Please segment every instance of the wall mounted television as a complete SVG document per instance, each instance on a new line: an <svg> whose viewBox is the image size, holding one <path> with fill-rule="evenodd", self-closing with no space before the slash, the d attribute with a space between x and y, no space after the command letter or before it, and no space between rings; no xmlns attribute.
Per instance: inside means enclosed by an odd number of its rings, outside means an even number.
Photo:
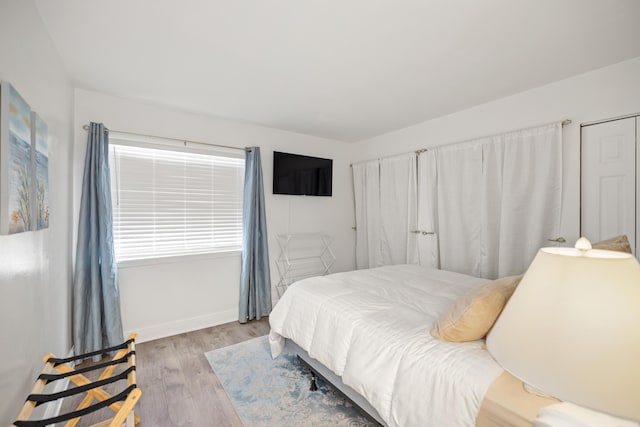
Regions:
<svg viewBox="0 0 640 427"><path fill-rule="evenodd" d="M333 160L288 153L274 151L273 164L273 194L303 195L318 196L332 196L332 168Z"/></svg>

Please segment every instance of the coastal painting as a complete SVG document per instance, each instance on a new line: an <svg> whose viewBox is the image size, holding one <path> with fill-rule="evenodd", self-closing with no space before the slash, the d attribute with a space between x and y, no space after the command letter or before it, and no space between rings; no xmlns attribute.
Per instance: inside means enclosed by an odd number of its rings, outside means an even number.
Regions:
<svg viewBox="0 0 640 427"><path fill-rule="evenodd" d="M49 224L48 158L48 129L46 124L37 113L31 112L32 139L32 171L33 169L32 181L33 211L32 215L33 229L38 230L48 228Z"/></svg>
<svg viewBox="0 0 640 427"><path fill-rule="evenodd" d="M31 112L30 107L10 83L3 82L0 88L0 205L0 233L5 234L13 234L32 230L32 192L31 185L32 173Z"/></svg>

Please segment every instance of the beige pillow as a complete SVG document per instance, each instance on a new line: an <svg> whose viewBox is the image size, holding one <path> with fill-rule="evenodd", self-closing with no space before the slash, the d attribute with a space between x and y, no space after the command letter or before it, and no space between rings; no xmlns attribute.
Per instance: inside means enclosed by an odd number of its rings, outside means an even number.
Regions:
<svg viewBox="0 0 640 427"><path fill-rule="evenodd" d="M598 242L593 244L591 248L596 249L615 251L630 253L632 252L628 239L626 235L621 235L615 237Z"/></svg>
<svg viewBox="0 0 640 427"><path fill-rule="evenodd" d="M498 279L471 290L459 298L440 316L431 332L432 336L441 340L453 342L462 342L478 340L484 337L492 327L508 300L515 290L523 275L519 275Z"/></svg>

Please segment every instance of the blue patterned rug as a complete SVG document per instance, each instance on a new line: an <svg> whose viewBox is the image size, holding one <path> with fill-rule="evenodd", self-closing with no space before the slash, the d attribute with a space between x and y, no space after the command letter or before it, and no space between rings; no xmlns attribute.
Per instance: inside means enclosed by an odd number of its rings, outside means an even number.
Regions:
<svg viewBox="0 0 640 427"><path fill-rule="evenodd" d="M317 381L318 390L313 392L309 390L310 382L309 370L296 356L285 352L274 360L271 356L267 338L264 336L230 346L205 353L215 373L220 380L245 426L378 426L366 417L330 385L324 382L320 377Z"/></svg>

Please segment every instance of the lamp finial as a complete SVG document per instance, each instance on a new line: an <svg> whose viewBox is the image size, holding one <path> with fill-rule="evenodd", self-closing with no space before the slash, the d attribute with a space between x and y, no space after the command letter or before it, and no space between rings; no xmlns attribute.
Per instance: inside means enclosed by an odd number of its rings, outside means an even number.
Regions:
<svg viewBox="0 0 640 427"><path fill-rule="evenodd" d="M585 237L581 237L576 241L575 245L575 249L577 250L581 253L585 253L593 248L590 241Z"/></svg>

